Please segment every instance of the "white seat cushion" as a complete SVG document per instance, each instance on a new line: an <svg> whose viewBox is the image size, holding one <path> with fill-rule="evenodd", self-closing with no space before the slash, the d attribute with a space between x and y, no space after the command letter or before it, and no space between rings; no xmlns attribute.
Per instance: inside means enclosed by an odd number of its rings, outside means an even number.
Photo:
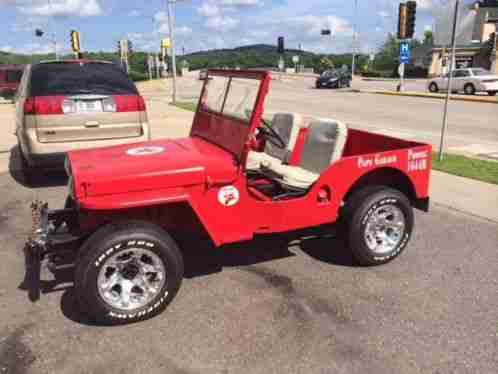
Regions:
<svg viewBox="0 0 498 374"><path fill-rule="evenodd" d="M279 148L267 140L264 151L265 152L257 152L253 151L249 152L246 168L252 170L259 169L263 162L270 163L275 163L277 159L279 164L283 163L293 149L295 145L302 123L302 118L299 114L293 113L277 113L273 116L272 123L272 127L282 139L285 144L285 149Z"/></svg>
<svg viewBox="0 0 498 374"><path fill-rule="evenodd" d="M280 183L286 186L302 189L307 189L319 178L321 173L329 167L331 163L340 159L342 156L347 137L347 128L343 123L330 119L321 118L317 119L312 119L304 147L299 166L291 166L277 163L270 161L263 165L281 177Z"/></svg>

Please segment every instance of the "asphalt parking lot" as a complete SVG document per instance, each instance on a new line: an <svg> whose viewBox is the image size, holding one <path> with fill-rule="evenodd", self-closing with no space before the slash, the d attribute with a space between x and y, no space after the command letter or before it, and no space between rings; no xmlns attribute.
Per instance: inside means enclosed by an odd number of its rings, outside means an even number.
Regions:
<svg viewBox="0 0 498 374"><path fill-rule="evenodd" d="M30 224L29 202L35 198L47 200L54 207L62 205L65 197L64 177L56 175L41 177L39 186L60 185L51 187L27 188L15 180L17 164L14 153L10 173L0 174L0 373L333 373L496 373L498 369L498 262L498 225L435 206L430 214L416 214L417 225L414 237L405 254L390 264L375 268L356 267L340 240L332 237L310 238L290 242L288 236L264 238L215 250L206 242L190 241L185 243L187 276L178 296L166 312L151 320L133 325L109 328L92 324L76 306L71 285L72 269L61 270L53 280L45 271L44 294L37 304L30 303L23 287L24 265L22 250Z"/></svg>

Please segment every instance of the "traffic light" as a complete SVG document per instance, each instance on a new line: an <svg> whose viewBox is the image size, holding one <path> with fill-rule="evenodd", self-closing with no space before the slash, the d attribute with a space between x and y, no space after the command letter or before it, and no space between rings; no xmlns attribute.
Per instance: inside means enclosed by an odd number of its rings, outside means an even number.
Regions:
<svg viewBox="0 0 498 374"><path fill-rule="evenodd" d="M70 36L71 34L71 44L73 52L78 53L80 53L81 49L80 45L80 41L79 32L72 30Z"/></svg>
<svg viewBox="0 0 498 374"><path fill-rule="evenodd" d="M280 54L284 54L285 50L285 46L284 37L280 36L279 38L278 36L278 53Z"/></svg>
<svg viewBox="0 0 498 374"><path fill-rule="evenodd" d="M406 31L407 23L407 4L403 3L400 3L399 8L399 12L398 33L398 39L406 39L407 35L407 29Z"/></svg>
<svg viewBox="0 0 498 374"><path fill-rule="evenodd" d="M410 39L414 37L415 32L416 18L416 13L417 5L416 1L408 1L406 4L407 17L406 24L406 38Z"/></svg>

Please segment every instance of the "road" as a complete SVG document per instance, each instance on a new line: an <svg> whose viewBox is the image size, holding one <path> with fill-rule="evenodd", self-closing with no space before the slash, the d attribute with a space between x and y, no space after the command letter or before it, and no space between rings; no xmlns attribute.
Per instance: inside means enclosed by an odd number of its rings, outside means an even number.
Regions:
<svg viewBox="0 0 498 374"><path fill-rule="evenodd" d="M62 206L66 187L28 189L19 184L8 174L0 174L0 181L0 342L0 373L166 373L170 374L221 373L470 373L498 373L498 251L498 225L438 207L429 214L416 214L417 227L414 237L405 254L390 264L374 268L356 267L341 241L333 238L309 238L291 242L285 237L264 238L215 250L206 243L195 241L185 245L187 277L178 296L167 311L154 319L139 324L111 328L93 325L76 306L71 285L71 269L59 271L55 281L44 271L44 295L39 303L31 304L22 288L24 274L22 248L29 229L29 202L34 198L46 199L53 206Z"/></svg>
<svg viewBox="0 0 498 374"><path fill-rule="evenodd" d="M387 135L431 143L435 148L439 148L444 100L408 97L397 97L357 93L346 90L315 90L313 78L284 78L280 81L274 80L267 101L266 111L288 111L299 112L308 116L319 116L332 118L343 121L352 127L381 133ZM498 159L498 108L497 104L462 102L451 102L446 142L447 150L451 152ZM179 90L182 100L192 100L200 91L200 82L189 77L179 80ZM353 88L366 89L392 88L394 82L373 82L357 80L353 84ZM424 82L416 81L408 84L421 88Z"/></svg>

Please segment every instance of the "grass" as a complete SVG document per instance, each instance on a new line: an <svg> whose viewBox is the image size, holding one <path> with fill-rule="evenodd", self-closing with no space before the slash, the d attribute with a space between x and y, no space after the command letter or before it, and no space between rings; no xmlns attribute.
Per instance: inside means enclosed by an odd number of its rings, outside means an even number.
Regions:
<svg viewBox="0 0 498 374"><path fill-rule="evenodd" d="M498 185L498 162L476 159L454 154L445 154L442 162L438 162L438 155L435 151L433 155L433 169L450 174Z"/></svg>
<svg viewBox="0 0 498 374"><path fill-rule="evenodd" d="M184 110L195 112L197 108L197 103L191 102L176 102L175 106Z"/></svg>
<svg viewBox="0 0 498 374"><path fill-rule="evenodd" d="M443 162L438 162L438 155L435 151L433 155L433 169L450 174L476 180L498 185L498 162L482 160L453 154L445 154ZM182 109L195 112L196 110L197 104L192 102L177 102L176 106Z"/></svg>

